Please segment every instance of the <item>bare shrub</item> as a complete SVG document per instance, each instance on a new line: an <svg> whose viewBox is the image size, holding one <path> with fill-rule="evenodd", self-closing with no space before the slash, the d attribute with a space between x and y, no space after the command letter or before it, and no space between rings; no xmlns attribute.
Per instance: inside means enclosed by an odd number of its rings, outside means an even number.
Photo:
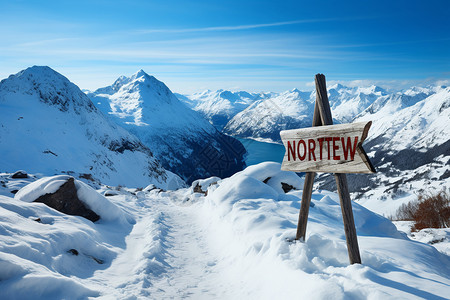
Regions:
<svg viewBox="0 0 450 300"><path fill-rule="evenodd" d="M419 195L417 200L410 201L409 203L402 204L397 210L393 218L394 220L414 221L413 230L419 230L425 228L439 228L450 227L450 196L448 192L444 190L436 194L425 194Z"/></svg>
<svg viewBox="0 0 450 300"><path fill-rule="evenodd" d="M402 204L397 210L393 219L398 220L409 221L413 221L414 219L414 215L418 208L419 201L417 200L412 200L412 201Z"/></svg>
<svg viewBox="0 0 450 300"><path fill-rule="evenodd" d="M450 227L450 197L449 193L445 191L442 191L438 193L433 195L420 195L418 201L418 206L413 216L415 222L414 226L417 231L424 228L437 228Z"/></svg>

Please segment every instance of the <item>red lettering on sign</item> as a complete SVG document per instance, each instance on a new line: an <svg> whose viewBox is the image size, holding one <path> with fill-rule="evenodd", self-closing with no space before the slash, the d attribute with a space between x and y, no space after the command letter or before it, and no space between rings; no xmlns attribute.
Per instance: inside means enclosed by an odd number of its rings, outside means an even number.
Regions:
<svg viewBox="0 0 450 300"><path fill-rule="evenodd" d="M296 160L295 145L295 141L291 142L293 143L293 145L292 147L290 141L287 142L288 156L288 161L292 160L290 158L291 152L292 154L294 162Z"/></svg>
<svg viewBox="0 0 450 300"><path fill-rule="evenodd" d="M330 154L331 153L330 148L330 141L332 141L332 137L325 137L325 140L327 143L328 159L329 160L331 159Z"/></svg>
<svg viewBox="0 0 450 300"><path fill-rule="evenodd" d="M315 140L313 139L308 139L308 147L309 159L311 162L311 156L312 156L314 161L316 161L315 152L314 153L315 149L315 145L316 147Z"/></svg>
<svg viewBox="0 0 450 300"><path fill-rule="evenodd" d="M341 139L343 150L345 160L349 159L348 158L348 153L350 150L350 158L353 162L356 150L356 146L358 141L358 137L356 135L355 140L353 146L352 146L350 137L347 137L347 146L345 143L345 139L343 136Z"/></svg>
<svg viewBox="0 0 450 300"><path fill-rule="evenodd" d="M322 156L323 150L322 152L323 148L323 144L324 138L318 138L319 145L320 151L320 160L322 160Z"/></svg>
<svg viewBox="0 0 450 300"><path fill-rule="evenodd" d="M299 140L297 147L297 151L298 157L300 160L304 160L306 156L307 149L305 141L301 139L302 140ZM299 153L301 153L300 151L300 147L301 143L303 146L303 156Z"/></svg>
<svg viewBox="0 0 450 300"><path fill-rule="evenodd" d="M338 137L333 137L333 160L340 160L340 156L336 155L336 150L340 149L339 148L339 145L335 143L341 139Z"/></svg>

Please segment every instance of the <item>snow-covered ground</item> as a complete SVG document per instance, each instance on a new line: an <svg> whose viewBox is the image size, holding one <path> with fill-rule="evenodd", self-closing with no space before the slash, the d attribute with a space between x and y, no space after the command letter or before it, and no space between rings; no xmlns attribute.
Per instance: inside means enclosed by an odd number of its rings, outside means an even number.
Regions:
<svg viewBox="0 0 450 300"><path fill-rule="evenodd" d="M123 188L112 191L105 187L97 191L101 194L116 195L101 198L121 210L127 221L101 219L94 223L80 217L64 215L42 204L20 201L27 189L14 198L8 193L14 179L3 175L0 199L0 299L23 299L32 295L33 299L49 299L98 297L105 299L370 299L447 299L450 289L450 258L431 245L411 240L388 220L354 203L354 214L362 260L362 265L349 265L338 195L325 191L313 192L306 242L293 242L300 204L302 180L293 173L281 171L278 163L263 163L248 168L224 180L198 181L204 193L194 193L192 188L166 192L149 188L142 190ZM284 194L281 182L291 185L294 189Z"/></svg>

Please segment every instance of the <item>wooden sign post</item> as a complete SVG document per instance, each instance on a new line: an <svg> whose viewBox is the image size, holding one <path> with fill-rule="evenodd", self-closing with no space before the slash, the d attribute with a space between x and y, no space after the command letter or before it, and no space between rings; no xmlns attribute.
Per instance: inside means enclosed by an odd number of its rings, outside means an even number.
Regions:
<svg viewBox="0 0 450 300"><path fill-rule="evenodd" d="M372 122L337 125L333 125L331 111L327 95L325 76L318 73L315 77L316 91L316 98L312 128L281 131L280 133L286 152L282 165L282 170L306 172L305 180L300 209L296 240L305 240L307 223L314 179L316 172L324 172L335 173L335 175L342 213L350 264L361 262L349 191L345 173L375 173L374 168L362 147L362 143L366 138Z"/></svg>

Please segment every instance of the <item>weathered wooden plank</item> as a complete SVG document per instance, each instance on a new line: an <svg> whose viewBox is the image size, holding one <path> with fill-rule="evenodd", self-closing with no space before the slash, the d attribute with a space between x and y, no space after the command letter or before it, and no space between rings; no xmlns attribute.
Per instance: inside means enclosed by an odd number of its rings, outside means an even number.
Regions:
<svg viewBox="0 0 450 300"><path fill-rule="evenodd" d="M367 136L371 122L357 123L315 127L291 130L281 131L280 135L286 150L282 165L282 170L302 172L319 172L342 173L373 173L375 171L368 158L361 145Z"/></svg>

